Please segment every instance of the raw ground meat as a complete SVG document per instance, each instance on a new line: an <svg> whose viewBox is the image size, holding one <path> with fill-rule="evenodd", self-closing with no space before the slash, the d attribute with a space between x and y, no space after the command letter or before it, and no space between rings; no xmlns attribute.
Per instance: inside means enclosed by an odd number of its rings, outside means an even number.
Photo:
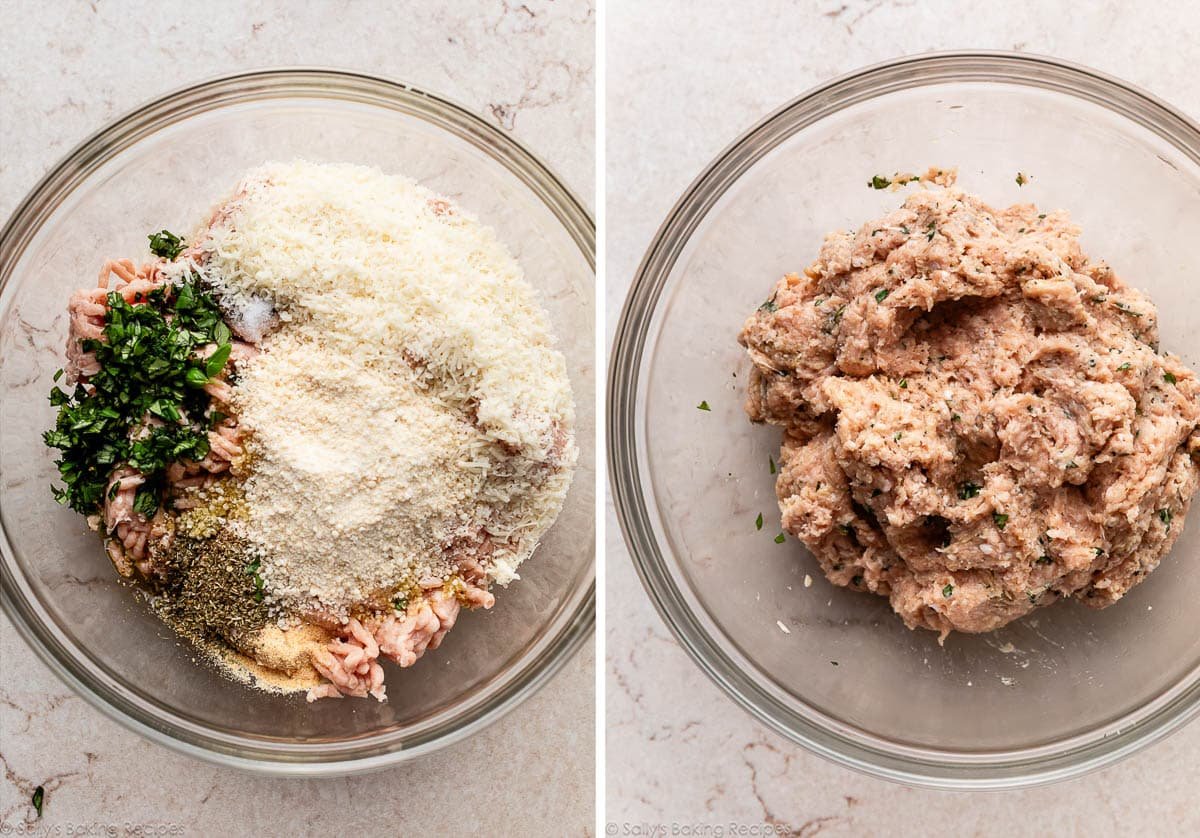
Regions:
<svg viewBox="0 0 1200 838"><path fill-rule="evenodd" d="M1037 608L1071 596L1094 608L1109 606L1154 569L1178 536L1200 479L1199 383L1176 356L1158 352L1157 313L1151 301L1081 251L1077 229L1063 212L1043 214L1027 203L998 211L951 187L917 191L898 210L853 232L831 233L811 268L780 279L768 301L749 317L739 338L754 363L745 410L751 419L784 429L777 489L784 529L804 541L832 583L886 596L907 625L942 633L992 631Z"/></svg>

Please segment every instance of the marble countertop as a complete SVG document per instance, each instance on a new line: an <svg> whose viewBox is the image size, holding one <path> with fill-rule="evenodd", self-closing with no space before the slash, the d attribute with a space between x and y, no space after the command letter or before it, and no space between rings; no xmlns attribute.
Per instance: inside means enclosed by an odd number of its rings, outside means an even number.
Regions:
<svg viewBox="0 0 1200 838"><path fill-rule="evenodd" d="M395 78L449 97L511 133L555 169L589 206L594 206L594 8L589 0L437 4L365 2L151 3L144 0L98 0L46 4L25 0L0 1L5 45L0 56L0 220L7 217L40 176L76 143L111 119L171 89L218 74L276 65L337 66ZM20 834L34 816L29 797L39 783L47 792L36 834L132 835L361 834L447 834L486 826L497 834L591 834L594 816L594 651L587 645L543 690L498 722L467 741L406 765L365 776L315 781L262 778L199 762L152 744L91 709L36 659L5 617L0 619L0 834Z"/></svg>
<svg viewBox="0 0 1200 838"><path fill-rule="evenodd" d="M659 223L685 187L724 146L773 109L819 82L883 59L938 49L989 48L1043 53L1094 66L1146 88L1192 116L1200 115L1200 82L1181 34L1200 24L1200 7L1183 0L1138 5L1114 0L1085 4L1048 0L966 4L944 0L774 0L752 4L700 4L679 0L648 4L619 0L607 6L607 328L610 339L631 278ZM672 824L700 828L771 825L801 836L918 834L1007 835L1042 831L1068 835L1193 834L1200 832L1200 723L1111 768L1071 782L1031 790L990 794L945 793L912 789L863 776L816 757L756 723L711 682L679 647L647 599L630 563L610 504L607 520L607 817L610 834L671 834Z"/></svg>

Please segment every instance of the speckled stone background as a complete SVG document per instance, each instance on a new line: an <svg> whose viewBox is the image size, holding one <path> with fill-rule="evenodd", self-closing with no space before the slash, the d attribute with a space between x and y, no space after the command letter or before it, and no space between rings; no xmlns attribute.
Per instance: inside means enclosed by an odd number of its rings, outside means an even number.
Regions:
<svg viewBox="0 0 1200 838"><path fill-rule="evenodd" d="M450 97L516 137L557 171L589 206L594 205L594 7L588 0L429 3L417 2L148 2L144 0L0 0L0 220L7 217L40 176L76 143L113 118L176 87L219 74L274 65L338 66L398 79ZM0 834L174 835L459 834L485 830L500 835L591 835L594 818L594 652L588 646L535 697L474 738L408 765L363 777L310 781L270 780L198 762L151 744L95 711L36 660L5 617L0 619ZM46 790L44 817L35 823L29 796L40 783Z"/></svg>
<svg viewBox="0 0 1200 838"><path fill-rule="evenodd" d="M1007 2L952 2L948 0L807 0L748 3L614 0L607 5L607 327L610 338L632 275L660 222L685 187L722 148L774 108L814 85L867 64L933 49L984 48L1030 51L1086 63L1148 89L1193 117L1200 116L1200 83L1191 34L1200 22L1200 6L1187 0L1082 2L1011 0ZM649 603L633 571L610 508L607 533L607 816L610 835L671 834L672 827L699 835L763 834L764 824L801 836L970 835L1200 835L1200 722L1109 770L1063 784L1014 793L966 794L915 790L859 775L818 758L758 725L710 682L680 649ZM730 832L730 823L760 832Z"/></svg>

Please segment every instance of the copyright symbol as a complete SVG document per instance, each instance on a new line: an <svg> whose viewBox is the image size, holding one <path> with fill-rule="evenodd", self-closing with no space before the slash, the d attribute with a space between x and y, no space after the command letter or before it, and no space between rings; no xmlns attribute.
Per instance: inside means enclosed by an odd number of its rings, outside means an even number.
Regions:
<svg viewBox="0 0 1200 838"><path fill-rule="evenodd" d="M605 829L605 834L609 836L616 836L618 833L618 825L614 822L608 822Z"/></svg>

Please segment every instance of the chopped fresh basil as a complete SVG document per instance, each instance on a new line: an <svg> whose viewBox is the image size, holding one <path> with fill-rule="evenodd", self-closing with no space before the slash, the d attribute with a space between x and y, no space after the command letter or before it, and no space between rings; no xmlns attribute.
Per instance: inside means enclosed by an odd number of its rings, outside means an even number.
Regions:
<svg viewBox="0 0 1200 838"><path fill-rule="evenodd" d="M954 586L951 584L946 584L942 590L942 594L944 598L950 598L953 594L954 590Z"/></svg>
<svg viewBox="0 0 1200 838"><path fill-rule="evenodd" d="M773 298L766 301L761 305L759 306L759 310L774 313L778 307Z"/></svg>
<svg viewBox="0 0 1200 838"><path fill-rule="evenodd" d="M704 411L711 411L710 407L706 400L697 405L697 409Z"/></svg>
<svg viewBox="0 0 1200 838"><path fill-rule="evenodd" d="M775 537L774 542L778 544L784 543L786 539L784 534L780 533Z"/></svg>
<svg viewBox="0 0 1200 838"><path fill-rule="evenodd" d="M769 455L769 474L776 474L777 469L776 464L772 456Z"/></svg>
<svg viewBox="0 0 1200 838"><path fill-rule="evenodd" d="M1174 515L1171 510L1167 508L1162 508L1157 511L1158 516L1164 525L1169 528Z"/></svg>
<svg viewBox="0 0 1200 838"><path fill-rule="evenodd" d="M874 175L868 183L868 186L877 190L881 190L886 188L891 185L892 181L889 179L880 175Z"/></svg>
<svg viewBox="0 0 1200 838"><path fill-rule="evenodd" d="M1009 519L1008 515L1003 513L993 512L993 519L997 528L1002 531L1004 530Z"/></svg>
<svg viewBox="0 0 1200 838"><path fill-rule="evenodd" d="M145 295L144 302L130 304L117 292L108 293L103 340L83 340L80 349L94 354L100 369L68 394L55 385L48 396L58 411L55 427L42 435L46 445L61 452L57 464L63 487L52 489L56 500L84 514L92 514L102 502L110 474L122 462L140 471L147 481L138 496L138 511L153 514L158 504L151 490L162 485L158 478L173 461L203 459L209 452L206 415L212 399L201 389L211 379L208 370L227 363L231 349L229 331L212 299L197 289L193 278L173 288L161 287ZM217 351L205 362L194 357L200 346L218 342ZM135 441L130 433L144 424L147 415L162 422L149 424Z"/></svg>
<svg viewBox="0 0 1200 838"><path fill-rule="evenodd" d="M899 387L902 389L908 389L908 382L907 378L902 378L899 383Z"/></svg>
<svg viewBox="0 0 1200 838"><path fill-rule="evenodd" d="M158 492L151 488L142 487L136 494L133 506L134 511L148 519L153 517L157 511L159 503L158 498Z"/></svg>
<svg viewBox="0 0 1200 838"><path fill-rule="evenodd" d="M1117 367L1117 371L1126 371L1131 369L1132 365L1130 362L1126 362Z"/></svg>
<svg viewBox="0 0 1200 838"><path fill-rule="evenodd" d="M32 804L36 811L38 819L42 817L45 791L44 786L38 785L35 789L32 796Z"/></svg>
<svg viewBox="0 0 1200 838"><path fill-rule="evenodd" d="M164 229L157 233L148 235L150 250L155 255L170 260L174 260L185 247L184 240Z"/></svg>
<svg viewBox="0 0 1200 838"><path fill-rule="evenodd" d="M763 526L764 521L763 520L763 516L760 512L756 519L755 524L756 530L761 530Z"/></svg>
<svg viewBox="0 0 1200 838"><path fill-rule="evenodd" d="M881 303L889 296L890 292L888 289L881 289L875 293L874 297L877 303Z"/></svg>
<svg viewBox="0 0 1200 838"><path fill-rule="evenodd" d="M1176 376L1170 372L1164 372L1163 377L1164 381L1171 384L1176 384L1177 382Z"/></svg>

